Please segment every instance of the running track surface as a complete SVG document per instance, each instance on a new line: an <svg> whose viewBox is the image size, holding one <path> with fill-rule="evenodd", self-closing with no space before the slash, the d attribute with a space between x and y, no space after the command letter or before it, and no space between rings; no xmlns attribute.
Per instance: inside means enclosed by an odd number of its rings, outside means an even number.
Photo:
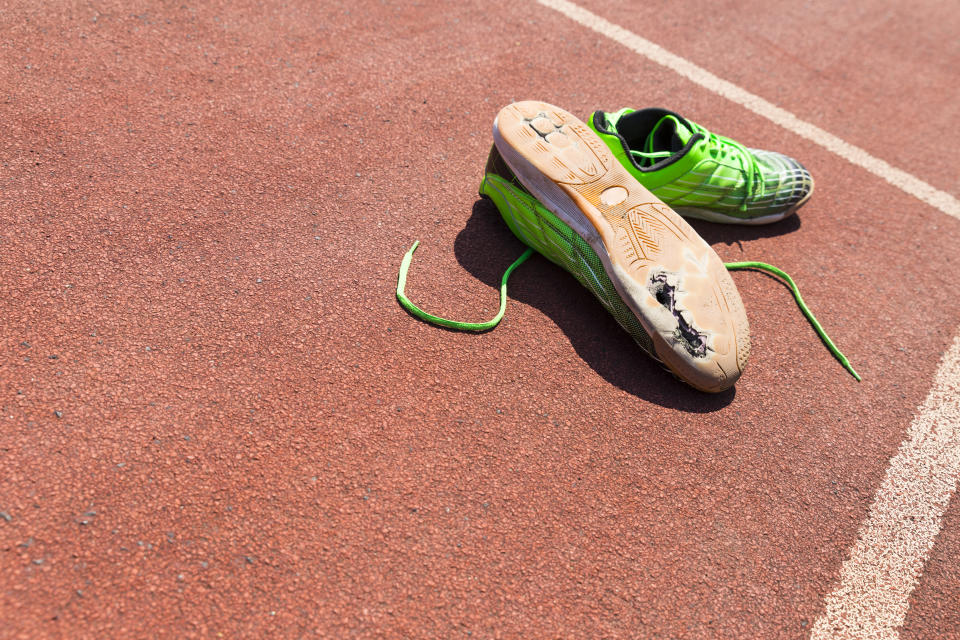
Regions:
<svg viewBox="0 0 960 640"><path fill-rule="evenodd" d="M835 156L535 2L394 3L293 1L282 3L8 3L0 12L0 410L0 637L468 637L807 637L833 590L882 479L960 326L959 222ZM816 194L796 218L759 230L695 224L724 260L767 260L791 273L820 321L865 378L857 384L824 350L780 283L759 273L734 274L751 321L754 351L735 392L709 397L674 381L641 353L588 293L540 257L514 273L506 320L494 332L469 336L424 325L404 313L392 296L400 257L419 238L407 294L434 313L475 321L494 315L498 277L522 249L477 190L497 110L518 99L542 99L584 116L596 108L663 105L751 146L777 149L801 159L817 178ZM581 5L956 196L960 191L956 158L960 13L947 2L897 7L871 0L847 4L749 1L737 9L701 0L685 3L586 0ZM960 503L953 499L910 603L900 638L960 638Z"/></svg>

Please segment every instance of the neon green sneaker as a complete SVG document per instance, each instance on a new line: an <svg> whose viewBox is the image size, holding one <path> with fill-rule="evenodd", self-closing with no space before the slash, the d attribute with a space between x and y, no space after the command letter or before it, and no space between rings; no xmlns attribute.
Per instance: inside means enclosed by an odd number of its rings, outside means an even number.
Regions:
<svg viewBox="0 0 960 640"><path fill-rule="evenodd" d="M681 215L715 222L754 225L776 222L792 214L809 199L813 192L814 182L809 172L797 161L781 153L747 148L735 141L715 134L671 111L657 108L639 110L623 109L615 113L595 112L587 122L617 159L639 182Z"/></svg>
<svg viewBox="0 0 960 640"><path fill-rule="evenodd" d="M514 235L524 243L574 276L578 282L593 294L622 327L648 355L659 361L651 339L636 317L624 303L607 275L602 262L592 247L575 232L533 197L518 180L493 145L489 154L479 191L480 195L491 200Z"/></svg>
<svg viewBox="0 0 960 640"><path fill-rule="evenodd" d="M730 388L742 374L749 354L749 328L746 314L734 282L716 253L686 222L630 175L589 127L567 111L542 102L524 100L501 109L493 125L494 144L504 164L531 195L594 251L572 265L574 274L584 279L595 278L603 288L597 272L602 268L617 294L649 337L657 358L681 380L702 391L719 392ZM547 248L562 235L544 233L542 242L530 237L534 249ZM561 243L553 252L568 251Z"/></svg>

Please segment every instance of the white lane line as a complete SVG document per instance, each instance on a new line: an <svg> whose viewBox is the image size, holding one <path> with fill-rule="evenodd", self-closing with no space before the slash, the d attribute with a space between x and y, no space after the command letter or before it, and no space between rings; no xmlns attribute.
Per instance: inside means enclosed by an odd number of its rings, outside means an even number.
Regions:
<svg viewBox="0 0 960 640"><path fill-rule="evenodd" d="M815 623L811 636L813 640L832 638L897 638L908 608L908 602L941 526L941 519L955 490L960 472L960 334L940 362L933 387L910 426L907 438L891 461L851 556L841 568L840 585L826 597L826 612Z"/></svg>
<svg viewBox="0 0 960 640"><path fill-rule="evenodd" d="M942 518L960 478L960 334L939 364L933 387L910 426L907 438L890 464L851 555L841 568L840 585L826 597L826 611L814 624L811 640L867 638L895 640L906 615L910 599L941 526ZM960 220L960 200L842 140L812 124L633 33L565 0L536 1L660 64L698 84L819 145L949 215Z"/></svg>
<svg viewBox="0 0 960 640"><path fill-rule="evenodd" d="M693 82L742 106L794 133L823 147L850 162L874 174L907 193L951 216L960 219L960 200L905 172L808 122L803 121L793 114L735 85L635 34L567 0L536 0L542 5L555 10L582 25L607 37L639 54L672 70Z"/></svg>

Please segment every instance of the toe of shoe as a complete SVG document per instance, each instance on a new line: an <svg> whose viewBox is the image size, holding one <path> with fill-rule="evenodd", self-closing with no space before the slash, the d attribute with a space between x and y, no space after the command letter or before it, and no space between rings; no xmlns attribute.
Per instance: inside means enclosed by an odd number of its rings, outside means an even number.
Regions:
<svg viewBox="0 0 960 640"><path fill-rule="evenodd" d="M781 210L797 207L808 199L814 190L814 180L810 172L799 161L782 153L760 150L751 150L763 167L765 199L769 202L771 209Z"/></svg>

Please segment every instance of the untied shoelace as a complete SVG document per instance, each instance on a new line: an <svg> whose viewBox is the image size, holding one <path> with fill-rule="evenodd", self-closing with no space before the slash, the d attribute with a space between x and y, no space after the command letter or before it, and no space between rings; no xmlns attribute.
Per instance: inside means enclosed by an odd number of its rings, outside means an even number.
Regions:
<svg viewBox="0 0 960 640"><path fill-rule="evenodd" d="M448 319L433 315L421 309L406 297L405 290L407 275L414 253L419 245L419 241L415 241L402 260L399 272L396 295L401 306L414 316L428 323L456 330L480 332L489 330L497 326L505 314L507 295L507 282L513 271L530 258L535 251L530 247L506 269L501 280L499 310L493 318L484 322L466 322ZM760 270L781 278L789 287L800 309L828 350L856 380L860 381L861 377L831 340L804 301L796 285L791 277L779 268L763 262L749 261L725 263L724 267L731 271L749 269Z"/></svg>

